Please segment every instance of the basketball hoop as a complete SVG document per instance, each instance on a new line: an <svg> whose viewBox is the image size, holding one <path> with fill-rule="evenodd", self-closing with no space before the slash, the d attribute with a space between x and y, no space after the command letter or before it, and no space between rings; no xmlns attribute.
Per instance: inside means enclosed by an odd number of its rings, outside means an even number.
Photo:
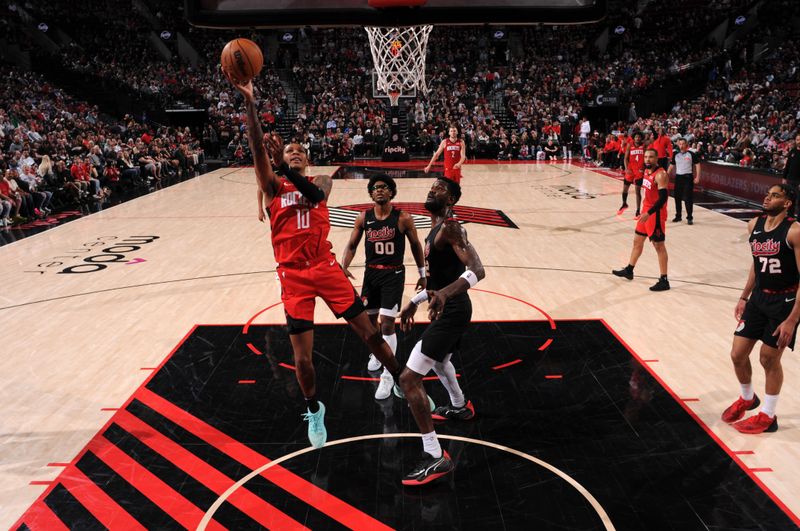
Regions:
<svg viewBox="0 0 800 531"><path fill-rule="evenodd" d="M399 99L401 95L401 92L397 91L390 91L388 94L391 106L397 106L399 103Z"/></svg>
<svg viewBox="0 0 800 531"><path fill-rule="evenodd" d="M397 105L397 100L402 92L418 89L427 94L428 90L425 77L425 62L428 39L433 26L429 25L408 27L365 27L369 39L371 51L377 76L376 89L389 95L392 106Z"/></svg>

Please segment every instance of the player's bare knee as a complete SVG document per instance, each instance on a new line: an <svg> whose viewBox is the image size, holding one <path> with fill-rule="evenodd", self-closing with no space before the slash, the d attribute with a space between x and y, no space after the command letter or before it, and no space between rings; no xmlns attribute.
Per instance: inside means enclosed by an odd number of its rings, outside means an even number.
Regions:
<svg viewBox="0 0 800 531"><path fill-rule="evenodd" d="M395 333L395 323L394 319L382 317L380 323L380 329L382 334L386 336L391 335Z"/></svg>
<svg viewBox="0 0 800 531"><path fill-rule="evenodd" d="M776 368L780 366L780 355L774 352L766 352L762 351L760 354L760 363L765 370L771 370Z"/></svg>
<svg viewBox="0 0 800 531"><path fill-rule="evenodd" d="M417 384L419 380L419 376L413 371L405 367L400 376L400 386L406 394L410 390L414 389Z"/></svg>

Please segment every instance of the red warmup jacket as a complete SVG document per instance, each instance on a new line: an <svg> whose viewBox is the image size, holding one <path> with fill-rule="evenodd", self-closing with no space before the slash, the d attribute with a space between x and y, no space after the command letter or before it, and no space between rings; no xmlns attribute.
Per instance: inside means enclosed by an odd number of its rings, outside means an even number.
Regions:
<svg viewBox="0 0 800 531"><path fill-rule="evenodd" d="M653 142L652 146L658 153L658 158L672 158L673 154L673 148L671 140L667 135L661 135Z"/></svg>

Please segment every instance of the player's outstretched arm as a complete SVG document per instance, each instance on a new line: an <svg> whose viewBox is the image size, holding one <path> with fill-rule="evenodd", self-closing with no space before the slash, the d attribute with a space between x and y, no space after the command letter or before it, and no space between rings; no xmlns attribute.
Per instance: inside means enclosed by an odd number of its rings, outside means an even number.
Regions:
<svg viewBox="0 0 800 531"><path fill-rule="evenodd" d="M429 318L433 320L439 317L447 300L452 297L465 292L485 277L485 271L477 252L468 240L466 231L457 221L445 221L442 232L446 242L450 245L457 256L467 269L464 274L449 285L438 291L429 291Z"/></svg>
<svg viewBox="0 0 800 531"><path fill-rule="evenodd" d="M445 145L445 141L444 140L440 142L440 144L429 163L426 167L424 171L428 173L431 167L441 154L443 153Z"/></svg>
<svg viewBox="0 0 800 531"><path fill-rule="evenodd" d="M399 223L400 229L405 235L409 243L419 274L419 278L414 289L418 292L426 288L427 282L424 259L424 252L420 241L418 235L413 217L408 213L403 211L400 216Z"/></svg>
<svg viewBox="0 0 800 531"><path fill-rule="evenodd" d="M248 140L254 160L254 165L257 181L267 200L271 201L279 188L281 182L272 170L272 166L263 143L263 136L256 108L252 81L242 84L236 82L229 73L223 70L227 78L232 84L244 97L247 117L247 130Z"/></svg>
<svg viewBox="0 0 800 531"><path fill-rule="evenodd" d="M348 277L355 279L355 277L349 271L349 267L355 255L358 246L361 240L364 230L365 216L365 212L361 212L357 217L354 224L354 227L344 251L341 264L343 270Z"/></svg>

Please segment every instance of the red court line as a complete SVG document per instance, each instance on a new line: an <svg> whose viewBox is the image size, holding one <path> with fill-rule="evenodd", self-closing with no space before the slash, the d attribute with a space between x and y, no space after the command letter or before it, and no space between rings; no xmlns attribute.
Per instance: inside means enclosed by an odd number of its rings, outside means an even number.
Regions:
<svg viewBox="0 0 800 531"><path fill-rule="evenodd" d="M380 381L380 377L368 377L350 376L344 375L340 378L344 380L357 381L369 381L376 382Z"/></svg>
<svg viewBox="0 0 800 531"><path fill-rule="evenodd" d="M239 380L238 383L241 384L255 384L256 382L256 380Z"/></svg>
<svg viewBox="0 0 800 531"><path fill-rule="evenodd" d="M48 467L64 467L69 466L69 463L56 462L52 462L47 464Z"/></svg>
<svg viewBox="0 0 800 531"><path fill-rule="evenodd" d="M800 526L800 518L792 512L784 502L768 488L726 444L710 429L690 407L686 405L663 379L648 365L642 365L648 372L672 397L686 412L729 456L772 500L776 505L782 509L797 526ZM607 329L628 351L637 361L642 362L641 358L617 333L605 320L600 319L600 321Z"/></svg>
<svg viewBox="0 0 800 531"><path fill-rule="evenodd" d="M101 411L117 411L121 409L119 408L111 408L107 407L105 408L101 408Z"/></svg>
<svg viewBox="0 0 800 531"><path fill-rule="evenodd" d="M41 501L38 501L29 508L25 515L24 521L25 525L33 531L67 531L68 527L60 520L46 504Z"/></svg>
<svg viewBox="0 0 800 531"><path fill-rule="evenodd" d="M535 309L545 316L549 323L552 330L556 330L556 324L552 317L546 312L540 308L528 302L518 298L505 294L492 291L475 288L473 288L469 291L476 292L474 291L481 292L496 295L514 300L522 303L526 305Z"/></svg>
<svg viewBox="0 0 800 531"><path fill-rule="evenodd" d="M109 529L146 530L143 526L121 507L106 493L91 480L75 467L68 467L59 478L59 482L103 525Z"/></svg>
<svg viewBox="0 0 800 531"><path fill-rule="evenodd" d="M538 348L539 351L543 351L548 348L553 341L553 340L554 339L550 338Z"/></svg>
<svg viewBox="0 0 800 531"><path fill-rule="evenodd" d="M194 332L198 328L195 324L180 340L158 366L158 369L162 368L169 360L172 356L185 342ZM48 487L37 499L37 502L42 502L52 491L56 485L58 480L65 472L62 472L53 484ZM112 423L117 415L112 415L105 423L97 433L97 436L105 431ZM85 446L72 460L70 464L74 465L79 461L88 450ZM139 388L144 388L147 384L158 372L154 371L143 381ZM20 526L27 514L27 510L17 521L12 527L16 528ZM123 407L127 407L134 399L135 393L124 403Z"/></svg>
<svg viewBox="0 0 800 531"><path fill-rule="evenodd" d="M683 401L684 402L698 402L701 400L698 398L680 398L679 400Z"/></svg>
<svg viewBox="0 0 800 531"><path fill-rule="evenodd" d="M522 360L520 359L515 359L515 360L502 364L495 366L492 367L493 370L498 370L517 364L522 362Z"/></svg>
<svg viewBox="0 0 800 531"><path fill-rule="evenodd" d="M560 375L552 374L550 375L545 375L545 379L562 379L564 375Z"/></svg>
<svg viewBox="0 0 800 531"><path fill-rule="evenodd" d="M252 316L246 323L243 328L243 334L248 334L249 328L253 322L258 316L267 311L277 306L282 304L282 302L277 302L261 310Z"/></svg>
<svg viewBox="0 0 800 531"><path fill-rule="evenodd" d="M127 411L122 411L114 422L160 455L185 472L219 496L234 484L234 480L199 458L194 454ZM245 488L237 489L228 499L228 502L266 528L299 530L307 528Z"/></svg>
<svg viewBox="0 0 800 531"><path fill-rule="evenodd" d="M294 371L297 369L293 366L282 362L278 364L280 366L287 369Z"/></svg>
<svg viewBox="0 0 800 531"><path fill-rule="evenodd" d="M771 468L750 468L749 470L752 472L771 472L774 470Z"/></svg>
<svg viewBox="0 0 800 531"><path fill-rule="evenodd" d="M102 436L98 436L89 442L88 449L120 476L184 527L188 529L196 528L203 517L204 512L123 451ZM220 531L225 528L212 520L209 524L209 528Z"/></svg>
<svg viewBox="0 0 800 531"><path fill-rule="evenodd" d="M358 529L387 530L391 528L295 474L280 466L275 466L263 473L263 477L347 527ZM136 394L136 398L214 447L253 470L270 462L271 460L253 450L147 389L143 388Z"/></svg>
<svg viewBox="0 0 800 531"><path fill-rule="evenodd" d="M263 353L251 343L247 343L246 345L254 354L258 355L262 355Z"/></svg>
<svg viewBox="0 0 800 531"><path fill-rule="evenodd" d="M50 485L54 483L54 480L34 480L29 482L29 485Z"/></svg>
<svg viewBox="0 0 800 531"><path fill-rule="evenodd" d="M751 450L745 450L743 451L734 451L733 453L737 455L754 455L755 452Z"/></svg>

